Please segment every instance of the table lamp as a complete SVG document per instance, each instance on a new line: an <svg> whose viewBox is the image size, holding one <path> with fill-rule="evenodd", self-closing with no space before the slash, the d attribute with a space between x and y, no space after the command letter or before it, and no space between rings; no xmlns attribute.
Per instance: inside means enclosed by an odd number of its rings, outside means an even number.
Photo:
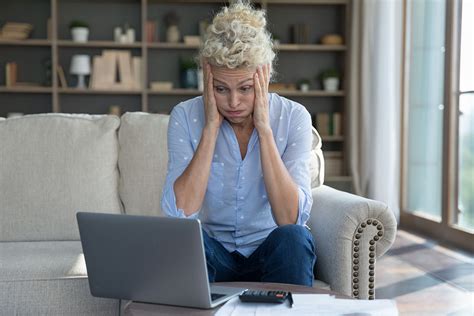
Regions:
<svg viewBox="0 0 474 316"><path fill-rule="evenodd" d="M82 89L86 88L85 83L85 76L90 74L91 70L90 60L90 56L88 55L74 55L72 58L70 69L70 73L78 76L78 83L76 88L78 88Z"/></svg>

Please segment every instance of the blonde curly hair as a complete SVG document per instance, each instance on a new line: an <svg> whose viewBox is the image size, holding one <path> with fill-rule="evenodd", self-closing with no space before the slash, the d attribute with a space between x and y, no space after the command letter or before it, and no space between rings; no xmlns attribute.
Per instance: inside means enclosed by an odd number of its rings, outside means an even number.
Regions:
<svg viewBox="0 0 474 316"><path fill-rule="evenodd" d="M266 64L271 64L271 74L273 74L273 65L276 55L273 49L273 43L270 34L266 28L266 16L264 11L255 9L246 1L241 0L233 3L228 7L224 7L215 16L211 24L207 29L205 39L201 46L200 51L197 57L200 62L205 58L210 65L226 67L232 69L243 67L252 68Z"/></svg>

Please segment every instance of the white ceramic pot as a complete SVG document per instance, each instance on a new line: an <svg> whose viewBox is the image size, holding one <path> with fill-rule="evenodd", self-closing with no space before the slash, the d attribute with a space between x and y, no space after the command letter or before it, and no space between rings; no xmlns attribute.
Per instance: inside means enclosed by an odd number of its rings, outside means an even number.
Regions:
<svg viewBox="0 0 474 316"><path fill-rule="evenodd" d="M180 32L178 28L178 26L174 25L170 25L167 30L166 35L167 42L174 43L178 43L180 40Z"/></svg>
<svg viewBox="0 0 474 316"><path fill-rule="evenodd" d="M339 79L337 78L325 78L323 82L324 90L329 91L337 91L339 87Z"/></svg>
<svg viewBox="0 0 474 316"><path fill-rule="evenodd" d="M85 27L76 27L71 29L72 40L75 42L86 42L88 41L89 29Z"/></svg>
<svg viewBox="0 0 474 316"><path fill-rule="evenodd" d="M304 83L300 85L300 91L304 92L308 92L309 90L309 84L305 83Z"/></svg>

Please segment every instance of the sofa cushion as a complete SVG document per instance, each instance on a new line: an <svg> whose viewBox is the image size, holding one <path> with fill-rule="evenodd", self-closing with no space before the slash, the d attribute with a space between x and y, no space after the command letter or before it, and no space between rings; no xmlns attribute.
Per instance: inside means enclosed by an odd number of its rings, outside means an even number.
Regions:
<svg viewBox="0 0 474 316"><path fill-rule="evenodd" d="M119 118L112 116L74 115L63 114L39 114L0 120L0 241L59 240L79 240L75 214L79 210L121 213L121 205L118 193L118 171L117 167L118 151L117 130L120 124Z"/></svg>
<svg viewBox="0 0 474 316"><path fill-rule="evenodd" d="M119 300L93 297L90 292L87 278L76 278L74 279L36 280L28 281L0 281L0 297L1 315L56 315L81 316L86 315L90 316L95 315L106 316L119 315Z"/></svg>
<svg viewBox="0 0 474 316"><path fill-rule="evenodd" d="M125 113L122 117L121 127L119 131L119 142L120 146L119 157L120 182L119 189L121 199L127 214L133 214L157 216L162 216L160 201L163 187L166 175L168 158L167 151L167 132L169 116L161 114L151 114L139 112L133 113Z"/></svg>
<svg viewBox="0 0 474 316"><path fill-rule="evenodd" d="M0 281L54 279L58 279L76 277L86 277L87 273L84 258L80 241L37 241L33 242L0 242Z"/></svg>

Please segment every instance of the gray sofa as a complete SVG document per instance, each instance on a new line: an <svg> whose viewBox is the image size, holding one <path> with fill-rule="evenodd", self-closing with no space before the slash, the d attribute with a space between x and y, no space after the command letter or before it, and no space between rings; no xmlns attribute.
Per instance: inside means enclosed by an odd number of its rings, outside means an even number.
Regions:
<svg viewBox="0 0 474 316"><path fill-rule="evenodd" d="M0 315L119 315L120 303L116 300L95 298L90 295L87 277L75 216L77 210L161 216L160 195L166 172L167 160L166 139L168 116L158 114L128 113L121 117L109 116L42 114L0 120ZM329 285L331 289L358 298L373 298L375 261L388 250L395 238L396 224L394 217L384 204L339 191L323 185L323 168L319 136L315 135L314 154L312 165L314 205L309 223L316 242L317 262L316 270L317 286Z"/></svg>

